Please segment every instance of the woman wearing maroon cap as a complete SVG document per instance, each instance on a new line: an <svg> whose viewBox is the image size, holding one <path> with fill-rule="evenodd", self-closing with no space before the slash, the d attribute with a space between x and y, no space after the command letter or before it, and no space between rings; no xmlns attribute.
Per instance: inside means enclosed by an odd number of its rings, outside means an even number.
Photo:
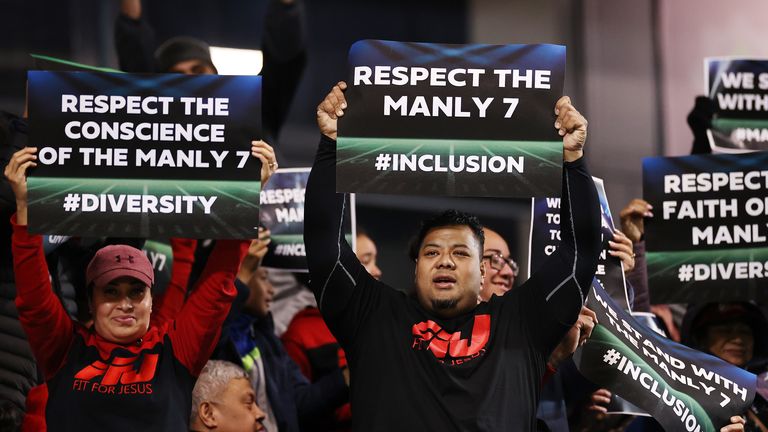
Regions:
<svg viewBox="0 0 768 432"><path fill-rule="evenodd" d="M754 304L747 302L735 302L733 303L709 303L689 306L682 323L682 342L686 345L714 355L730 363L756 373L764 372L765 361L768 356L768 341L766 337L768 330L768 322L760 309Z"/></svg>
<svg viewBox="0 0 768 432"><path fill-rule="evenodd" d="M712 303L689 305L682 324L682 343L693 348L709 353L727 362L759 375L758 382L762 381L768 361L768 320L758 306L750 302L732 302L730 303ZM758 392L746 416L745 432L768 432L768 405L762 385L758 385Z"/></svg>
<svg viewBox="0 0 768 432"><path fill-rule="evenodd" d="M152 266L144 253L128 245L110 245L99 250L89 264L86 271L86 281L93 318L93 325L97 333L112 341L120 343L130 343L143 336L149 329L152 304L150 289L154 281L154 272Z"/></svg>
<svg viewBox="0 0 768 432"><path fill-rule="evenodd" d="M153 269L144 253L126 245L107 246L98 251L85 272L94 326L88 328L70 318L52 290L45 260L41 237L27 232L27 169L35 166L36 148L25 148L15 153L4 171L16 197L17 211L11 221L13 228L12 246L17 288L16 304L20 319L38 363L44 374L49 393L46 414L47 430L186 431L188 427L192 389L197 378L215 346L221 327L236 293L234 279L249 242L232 240L218 241L194 292L180 308L187 281L191 272L194 242L174 239L174 262L172 279L163 303L153 315L152 299ZM252 154L262 160L262 182L266 181L277 166L272 148L263 142L254 142Z"/></svg>

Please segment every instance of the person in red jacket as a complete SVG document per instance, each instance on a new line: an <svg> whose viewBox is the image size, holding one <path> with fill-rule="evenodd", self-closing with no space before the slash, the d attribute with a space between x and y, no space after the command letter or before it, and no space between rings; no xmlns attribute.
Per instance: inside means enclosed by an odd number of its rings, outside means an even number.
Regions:
<svg viewBox="0 0 768 432"><path fill-rule="evenodd" d="M16 197L17 211L11 220L13 228L12 245L17 286L16 303L20 319L45 378L49 395L46 410L47 430L188 431L192 387L216 344L221 326L235 295L234 278L248 245L245 241L228 240L218 241L194 292L176 314L172 312L163 317L153 317L151 289L154 277L152 267L144 253L127 245L112 245L99 250L87 268L86 275L93 326L87 327L71 320L52 290L46 268L41 236L27 233L27 169L36 165L36 148L25 148L15 153L4 172ZM252 152L263 161L262 177L272 169L275 160L268 160L263 146L254 146Z"/></svg>

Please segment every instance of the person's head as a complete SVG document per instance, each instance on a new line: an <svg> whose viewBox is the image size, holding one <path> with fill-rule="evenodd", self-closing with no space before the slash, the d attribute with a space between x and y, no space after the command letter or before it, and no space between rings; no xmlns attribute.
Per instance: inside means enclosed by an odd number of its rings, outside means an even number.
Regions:
<svg viewBox="0 0 768 432"><path fill-rule="evenodd" d="M232 363L219 360L210 360L203 369L194 387L192 394L192 407L190 421L190 430L197 431L241 432L264 431L263 422L265 414L256 403L256 396L247 375L242 368Z"/></svg>
<svg viewBox="0 0 768 432"><path fill-rule="evenodd" d="M267 269L259 266L253 273L247 283L249 290L249 295L244 305L244 311L254 316L263 317L267 315L270 309L274 294L274 288L269 279Z"/></svg>
<svg viewBox="0 0 768 432"><path fill-rule="evenodd" d="M765 319L756 307L748 303L711 303L702 307L693 320L691 327L691 342L695 347L708 352L736 366L743 367L752 360L756 347L756 336L760 335L764 329Z"/></svg>
<svg viewBox="0 0 768 432"><path fill-rule="evenodd" d="M488 301L494 294L500 296L511 289L518 271L517 263L511 259L508 244L498 233L484 226L484 243L483 258L486 270L483 288L480 292L480 297L482 301Z"/></svg>
<svg viewBox="0 0 768 432"><path fill-rule="evenodd" d="M212 62L209 45L202 41L191 37L175 37L168 40L158 47L154 54L157 72L166 73L178 73L190 75L205 74L217 74L216 68Z"/></svg>
<svg viewBox="0 0 768 432"><path fill-rule="evenodd" d="M456 210L450 210L424 221L417 235L411 245L410 256L416 262L415 275L415 294L422 307L440 316L451 317L467 312L477 304L477 297L482 285L485 271L482 260L484 237L481 225L476 217Z"/></svg>
<svg viewBox="0 0 768 432"><path fill-rule="evenodd" d="M147 257L142 251L127 245L109 245L98 250L86 269L86 283L94 329L102 337L111 342L123 344L132 343L144 336L149 327L152 304L152 297L150 289L154 281L154 273L153 268Z"/></svg>
<svg viewBox="0 0 768 432"><path fill-rule="evenodd" d="M356 254L358 259L365 268L375 279L380 280L382 273L376 262L377 256L377 249L376 245L366 231L358 228L356 236Z"/></svg>

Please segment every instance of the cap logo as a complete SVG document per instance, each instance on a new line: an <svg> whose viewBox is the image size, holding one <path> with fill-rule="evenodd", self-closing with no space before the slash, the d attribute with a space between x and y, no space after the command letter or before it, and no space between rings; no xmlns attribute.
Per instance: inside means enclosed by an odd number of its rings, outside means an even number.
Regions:
<svg viewBox="0 0 768 432"><path fill-rule="evenodd" d="M118 263L120 263L123 261L121 260L126 260L130 263L133 264L134 262L134 257L131 255L129 255L125 257L121 257L120 255L116 255L115 257L115 261Z"/></svg>

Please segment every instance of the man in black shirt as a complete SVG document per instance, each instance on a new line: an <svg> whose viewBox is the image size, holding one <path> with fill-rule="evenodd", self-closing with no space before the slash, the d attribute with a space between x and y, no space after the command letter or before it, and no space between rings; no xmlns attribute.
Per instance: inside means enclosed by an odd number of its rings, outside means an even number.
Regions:
<svg viewBox="0 0 768 432"><path fill-rule="evenodd" d="M595 189L582 157L588 124L566 96L557 102L553 124L563 138L564 157L561 226L562 244L543 268L520 287L484 303L476 304L484 272L482 231L475 217L449 211L425 224L418 237L415 277L415 296L409 296L374 279L364 269L344 239L342 225L346 195L334 193L336 122L346 108L345 83L339 83L318 107L318 125L323 133L307 188L305 215L305 239L312 289L327 324L346 352L352 378L351 391L354 430L372 431L463 431L468 430L535 431L535 415L541 381L549 354L575 322L593 277L600 248L600 207Z"/></svg>

